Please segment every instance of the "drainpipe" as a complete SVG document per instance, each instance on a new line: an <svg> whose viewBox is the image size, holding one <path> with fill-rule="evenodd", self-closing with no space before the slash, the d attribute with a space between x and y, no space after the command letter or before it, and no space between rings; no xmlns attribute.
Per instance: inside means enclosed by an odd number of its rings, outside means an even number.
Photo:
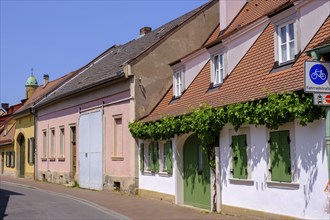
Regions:
<svg viewBox="0 0 330 220"><path fill-rule="evenodd" d="M37 180L37 171L36 173L37 169L37 144L36 146L37 140L36 134L37 128L37 113L34 109L30 108L30 112L34 117L34 135L33 133L34 141L34 155L33 153L34 157L34 180Z"/></svg>
<svg viewBox="0 0 330 220"><path fill-rule="evenodd" d="M326 107L325 120L326 118L326 133L325 138L327 150L328 164L328 178L330 181L330 107Z"/></svg>
<svg viewBox="0 0 330 220"><path fill-rule="evenodd" d="M37 170L38 162L38 161L37 157L38 159L37 148L38 150L37 145L37 119L38 115L37 117L37 111L34 110L34 180L35 180L39 179L37 177L38 173L37 175L38 168Z"/></svg>

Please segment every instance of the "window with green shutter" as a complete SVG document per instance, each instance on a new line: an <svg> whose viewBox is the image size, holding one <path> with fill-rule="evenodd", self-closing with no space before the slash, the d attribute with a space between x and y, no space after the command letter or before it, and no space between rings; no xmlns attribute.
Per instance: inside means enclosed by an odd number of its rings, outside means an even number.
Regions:
<svg viewBox="0 0 330 220"><path fill-rule="evenodd" d="M140 146L140 171L143 172L144 170L144 143L141 143Z"/></svg>
<svg viewBox="0 0 330 220"><path fill-rule="evenodd" d="M287 131L282 131L270 132L270 163L271 180L273 181L284 182L291 182L291 167L290 144L290 135L289 131L285 130Z"/></svg>
<svg viewBox="0 0 330 220"><path fill-rule="evenodd" d="M149 146L149 152L150 158L149 156L150 162L149 160L150 168L150 169L152 173L156 173L159 172L159 149L158 142L151 142Z"/></svg>
<svg viewBox="0 0 330 220"><path fill-rule="evenodd" d="M247 142L246 135L235 135L237 136L232 136L232 170L233 178L242 179L246 179L248 178L247 165Z"/></svg>

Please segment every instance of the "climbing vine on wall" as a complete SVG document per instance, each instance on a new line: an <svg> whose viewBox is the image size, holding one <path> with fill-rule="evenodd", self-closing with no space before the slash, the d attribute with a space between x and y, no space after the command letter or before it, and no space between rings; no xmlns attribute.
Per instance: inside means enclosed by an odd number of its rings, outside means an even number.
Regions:
<svg viewBox="0 0 330 220"><path fill-rule="evenodd" d="M254 100L244 103L231 104L227 106L215 108L211 106L203 105L198 109L191 110L192 113L174 117L166 116L159 120L145 123L139 121L128 124L130 131L134 138L157 140L167 140L175 136L191 132L196 133L201 141L204 151L208 154L210 167L215 169L214 151L213 147L215 143L215 139L224 125L228 123L232 124L237 131L244 123L258 125L264 125L268 128L272 129L276 129L283 124L298 119L300 124L304 126L313 121L321 118L323 113L322 108L314 105L311 94L289 92L281 94L277 93L268 95L267 99L259 100Z"/></svg>
<svg viewBox="0 0 330 220"><path fill-rule="evenodd" d="M200 139L205 139L205 142L213 142L204 136L212 136L217 135L222 128L226 123L230 123L234 126L236 130L240 128L243 123L258 125L264 125L268 128L272 129L276 129L283 124L298 119L301 125L305 126L309 123L322 117L322 108L314 105L313 104L312 95L289 92L281 94L271 94L265 99L256 101L252 100L250 102L234 104L223 107L215 108L211 106L203 105L198 109L192 110L192 113L174 117L166 116L156 121L144 123L138 121L129 124L129 128L134 138L158 140L166 140L172 138L176 135L192 132L197 133Z"/></svg>

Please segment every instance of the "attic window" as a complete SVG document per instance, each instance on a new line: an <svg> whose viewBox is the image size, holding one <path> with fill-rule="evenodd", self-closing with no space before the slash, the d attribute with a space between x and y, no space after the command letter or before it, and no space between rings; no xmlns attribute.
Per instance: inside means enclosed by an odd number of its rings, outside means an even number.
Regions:
<svg viewBox="0 0 330 220"><path fill-rule="evenodd" d="M274 35L275 43L274 41L275 53L275 60L276 66L282 66L294 62L296 56L299 52L300 45L298 43L298 29L299 25L298 24L299 20L297 18L296 12L294 7L290 7L281 12L270 17L271 22L274 24Z"/></svg>
<svg viewBox="0 0 330 220"><path fill-rule="evenodd" d="M182 69L181 71L177 71L174 73L173 80L174 96L177 97L181 96L184 90L184 75Z"/></svg>

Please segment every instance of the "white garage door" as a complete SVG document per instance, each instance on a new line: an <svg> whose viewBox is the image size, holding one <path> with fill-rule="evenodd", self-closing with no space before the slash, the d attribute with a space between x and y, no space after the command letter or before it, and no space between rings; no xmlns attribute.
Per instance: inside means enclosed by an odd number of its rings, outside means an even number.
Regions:
<svg viewBox="0 0 330 220"><path fill-rule="evenodd" d="M96 112L88 113L80 115L79 120L79 144L78 148L79 162L79 183L80 187L85 188L99 190L103 190L103 165L102 148L102 114L101 110Z"/></svg>

